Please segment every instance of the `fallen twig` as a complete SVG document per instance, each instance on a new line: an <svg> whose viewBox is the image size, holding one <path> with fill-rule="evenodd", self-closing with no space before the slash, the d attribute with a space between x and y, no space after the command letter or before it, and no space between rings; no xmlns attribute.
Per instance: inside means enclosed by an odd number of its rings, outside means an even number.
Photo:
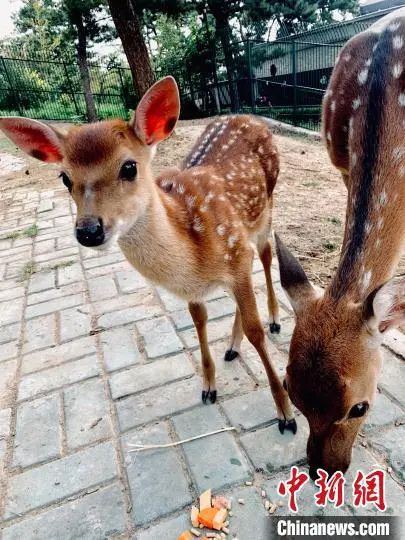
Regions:
<svg viewBox="0 0 405 540"><path fill-rule="evenodd" d="M221 429L203 434L188 438L183 440L165 444L147 445L128 443L127 442L128 446L135 447L128 452L139 452L147 450L157 449L162 448L167 448L177 446L189 442L224 432L236 430L236 427L226 427Z"/></svg>

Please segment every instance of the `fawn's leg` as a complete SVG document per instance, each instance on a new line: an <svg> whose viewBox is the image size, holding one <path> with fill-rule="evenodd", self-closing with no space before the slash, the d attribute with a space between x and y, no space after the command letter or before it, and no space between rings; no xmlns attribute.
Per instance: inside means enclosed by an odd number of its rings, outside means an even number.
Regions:
<svg viewBox="0 0 405 540"><path fill-rule="evenodd" d="M271 274L272 252L271 244L268 238L265 241L257 245L259 256L263 266L266 280L269 317L269 328L271 333L279 333L281 328L279 314L279 305L274 291Z"/></svg>
<svg viewBox="0 0 405 540"><path fill-rule="evenodd" d="M234 296L240 311L243 329L244 333L252 344L256 349L262 361L266 371L275 403L277 408L279 423L279 429L282 434L286 428L296 434L297 426L287 392L285 391L279 378L271 361L266 347L264 330L260 320L258 312L252 284L251 276L247 274L239 279L233 290Z"/></svg>
<svg viewBox="0 0 405 540"><path fill-rule="evenodd" d="M236 311L235 318L233 326L231 339L229 348L226 352L224 357L225 361L231 361L237 357L240 353L240 346L244 335L243 331L242 322L240 311L238 307L236 307Z"/></svg>
<svg viewBox="0 0 405 540"><path fill-rule="evenodd" d="M208 319L206 307L203 303L193 303L189 302L188 307L197 331L200 347L203 372L203 381L202 400L205 404L208 398L209 398L212 403L215 403L217 395L215 381L215 364L211 356L208 343L207 334L207 319Z"/></svg>

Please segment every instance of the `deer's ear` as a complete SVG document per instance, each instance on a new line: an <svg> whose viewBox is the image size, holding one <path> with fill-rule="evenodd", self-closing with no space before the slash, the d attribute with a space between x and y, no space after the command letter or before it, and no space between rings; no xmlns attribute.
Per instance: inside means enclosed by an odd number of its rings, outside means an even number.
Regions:
<svg viewBox="0 0 405 540"><path fill-rule="evenodd" d="M180 101L178 88L175 79L172 77L168 76L155 83L146 93L142 98L131 121L131 123L138 137L147 145L155 144L165 139L171 134L174 129L180 114Z"/></svg>
<svg viewBox="0 0 405 540"><path fill-rule="evenodd" d="M365 301L363 307L363 313L369 327L383 333L387 330L398 327L405 324L405 275L392 279L380 287L371 292Z"/></svg>
<svg viewBox="0 0 405 540"><path fill-rule="evenodd" d="M5 117L0 119L0 128L5 134L10 139L22 150L33 157L46 162L60 162L63 158L63 136L50 127L38 121L26 118L18 117Z"/></svg>
<svg viewBox="0 0 405 540"><path fill-rule="evenodd" d="M296 314L306 307L307 302L319 297L319 293L310 283L302 267L295 257L290 252L282 242L277 234L275 234L277 256L279 263L281 284L287 295Z"/></svg>

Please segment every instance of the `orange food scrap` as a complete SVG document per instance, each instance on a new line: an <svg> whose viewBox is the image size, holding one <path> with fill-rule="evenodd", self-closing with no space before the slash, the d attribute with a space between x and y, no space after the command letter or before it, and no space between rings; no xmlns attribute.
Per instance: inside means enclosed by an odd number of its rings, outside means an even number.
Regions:
<svg viewBox="0 0 405 540"><path fill-rule="evenodd" d="M212 529L213 527L213 522L216 515L218 511L216 508L206 508L199 513L198 517L199 523L200 523L206 527Z"/></svg>
<svg viewBox="0 0 405 540"><path fill-rule="evenodd" d="M213 507L220 509L224 508L229 509L231 507L229 499L223 496L217 496L213 498L212 502Z"/></svg>
<svg viewBox="0 0 405 540"><path fill-rule="evenodd" d="M223 509L218 510L213 520L213 524L212 528L213 528L217 530L221 530L227 518L227 510L223 508Z"/></svg>
<svg viewBox="0 0 405 540"><path fill-rule="evenodd" d="M192 506L191 511L191 516L190 514L192 526L194 527L198 527L199 526L199 522L198 518L199 512L198 508L194 506Z"/></svg>
<svg viewBox="0 0 405 540"><path fill-rule="evenodd" d="M208 508L211 508L212 505L211 502L212 497L211 492L211 488L200 495L199 501L200 505L200 512Z"/></svg>
<svg viewBox="0 0 405 540"><path fill-rule="evenodd" d="M193 537L190 531L189 530L185 530L178 538L178 540L193 540Z"/></svg>

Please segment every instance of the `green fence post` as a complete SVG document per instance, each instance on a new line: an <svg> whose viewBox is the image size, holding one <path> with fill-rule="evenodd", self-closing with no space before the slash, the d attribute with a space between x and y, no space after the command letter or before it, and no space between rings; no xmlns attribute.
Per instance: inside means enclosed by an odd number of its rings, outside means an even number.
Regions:
<svg viewBox="0 0 405 540"><path fill-rule="evenodd" d="M249 84L251 96L251 109L252 113L256 113L255 94L255 86L253 70L252 63L252 42L248 38L247 43L247 52L248 66L249 80Z"/></svg>
<svg viewBox="0 0 405 540"><path fill-rule="evenodd" d="M124 105L124 107L128 112L129 108L129 101L128 101L124 83L123 80L121 71L121 67L117 67L118 72L122 91L122 97Z"/></svg>
<svg viewBox="0 0 405 540"><path fill-rule="evenodd" d="M16 100L17 109L18 109L20 115L23 116L23 111L20 105L18 92L14 89L11 78L8 72L5 61L3 57L1 57L1 59L4 71L11 90L15 96Z"/></svg>
<svg viewBox="0 0 405 540"><path fill-rule="evenodd" d="M292 59L293 81L293 125L297 125L297 77L296 54L296 43L294 39L292 42Z"/></svg>
<svg viewBox="0 0 405 540"><path fill-rule="evenodd" d="M66 77L68 85L71 95L75 108L77 116L79 117L81 116L79 107L78 106L73 88L69 75L65 61L63 60L62 62L63 64Z"/></svg>

